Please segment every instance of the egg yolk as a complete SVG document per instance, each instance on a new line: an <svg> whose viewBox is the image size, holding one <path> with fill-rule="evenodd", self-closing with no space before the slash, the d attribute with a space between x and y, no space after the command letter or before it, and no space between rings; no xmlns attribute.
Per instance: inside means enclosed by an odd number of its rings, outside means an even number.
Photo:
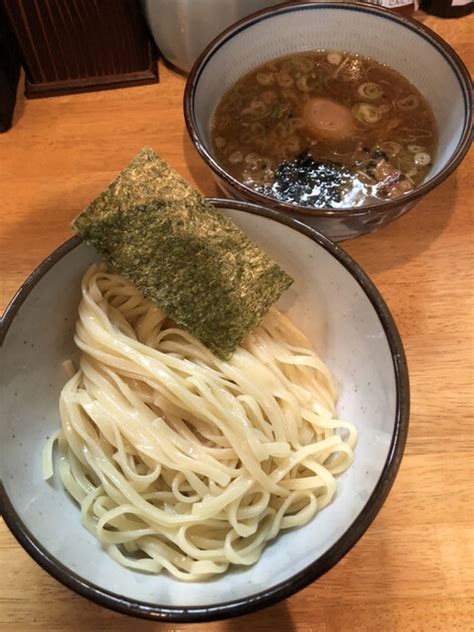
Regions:
<svg viewBox="0 0 474 632"><path fill-rule="evenodd" d="M342 105L331 99L325 98L313 98L306 103L303 112L303 116L308 132L317 139L326 140L343 140L349 138L354 132L354 119L350 109Z"/></svg>

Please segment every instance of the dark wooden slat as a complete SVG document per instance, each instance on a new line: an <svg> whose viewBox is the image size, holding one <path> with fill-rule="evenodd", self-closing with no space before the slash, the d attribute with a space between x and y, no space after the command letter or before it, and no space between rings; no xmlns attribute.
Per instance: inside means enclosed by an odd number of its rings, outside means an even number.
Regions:
<svg viewBox="0 0 474 632"><path fill-rule="evenodd" d="M133 84L158 82L157 54L137 1L133 0L40 0L0 0L0 5L5 9L18 40L26 74L26 96L35 97L116 87Z"/></svg>
<svg viewBox="0 0 474 632"><path fill-rule="evenodd" d="M17 85L20 73L20 59L16 41L14 36L9 27L6 16L0 7L0 132L6 132L11 126L16 96Z"/></svg>

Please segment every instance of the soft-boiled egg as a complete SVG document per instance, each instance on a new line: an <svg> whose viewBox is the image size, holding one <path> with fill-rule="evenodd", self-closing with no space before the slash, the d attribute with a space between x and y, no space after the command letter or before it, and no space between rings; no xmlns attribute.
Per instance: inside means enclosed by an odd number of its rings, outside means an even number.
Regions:
<svg viewBox="0 0 474 632"><path fill-rule="evenodd" d="M303 111L303 116L308 132L317 139L328 140L343 140L350 137L354 131L354 118L350 109L332 99L316 97L309 100L306 104Z"/></svg>

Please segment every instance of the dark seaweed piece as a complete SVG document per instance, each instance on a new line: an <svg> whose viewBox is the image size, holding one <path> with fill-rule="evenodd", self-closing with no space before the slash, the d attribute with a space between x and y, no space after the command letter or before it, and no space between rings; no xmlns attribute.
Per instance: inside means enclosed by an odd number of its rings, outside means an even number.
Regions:
<svg viewBox="0 0 474 632"><path fill-rule="evenodd" d="M365 168L365 170L368 176L372 178L373 179L375 179L375 174L374 170L376 169L377 165L377 161L373 159L371 159L366 163Z"/></svg>
<svg viewBox="0 0 474 632"><path fill-rule="evenodd" d="M106 190L73 221L73 227L84 240L94 245L107 262L168 314L177 323L189 331L218 356L227 359L249 332L256 327L267 310L292 283L292 279L256 245L228 218L208 204L206 200L151 150L145 148L115 179Z"/></svg>
<svg viewBox="0 0 474 632"><path fill-rule="evenodd" d="M351 186L352 174L344 164L330 161L317 161L306 151L291 161L283 162L275 172L273 185L259 187L257 190L280 200L291 203L309 207L327 207L338 205L342 200L344 195Z"/></svg>
<svg viewBox="0 0 474 632"><path fill-rule="evenodd" d="M383 158L384 160L388 160L388 156L386 152L380 149L376 149L371 155L371 158L374 159L378 159Z"/></svg>

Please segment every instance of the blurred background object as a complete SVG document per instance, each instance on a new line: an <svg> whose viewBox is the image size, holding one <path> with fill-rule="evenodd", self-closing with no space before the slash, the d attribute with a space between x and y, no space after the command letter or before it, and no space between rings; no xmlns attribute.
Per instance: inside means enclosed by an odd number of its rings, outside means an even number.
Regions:
<svg viewBox="0 0 474 632"><path fill-rule="evenodd" d="M363 0L372 4L396 11L405 15L411 15L415 10L419 4L418 0Z"/></svg>
<svg viewBox="0 0 474 632"><path fill-rule="evenodd" d="M208 44L223 30L238 20L258 10L281 3L277 0L141 0L143 10L156 43L164 57L172 64L184 72L188 72L196 59Z"/></svg>
<svg viewBox="0 0 474 632"><path fill-rule="evenodd" d="M31 98L158 82L157 53L148 31L137 0L51 0L39 2L32 0L0 0L0 6L5 12L18 41L21 56L26 75L25 94Z"/></svg>
<svg viewBox="0 0 474 632"><path fill-rule="evenodd" d="M11 126L14 107L16 99L16 93L21 64L18 50L15 38L9 27L5 14L0 5L0 132L6 132Z"/></svg>
<svg viewBox="0 0 474 632"><path fill-rule="evenodd" d="M452 18L461 17L472 13L474 6L473 0L422 0L420 8L424 11L428 13L442 17Z"/></svg>

